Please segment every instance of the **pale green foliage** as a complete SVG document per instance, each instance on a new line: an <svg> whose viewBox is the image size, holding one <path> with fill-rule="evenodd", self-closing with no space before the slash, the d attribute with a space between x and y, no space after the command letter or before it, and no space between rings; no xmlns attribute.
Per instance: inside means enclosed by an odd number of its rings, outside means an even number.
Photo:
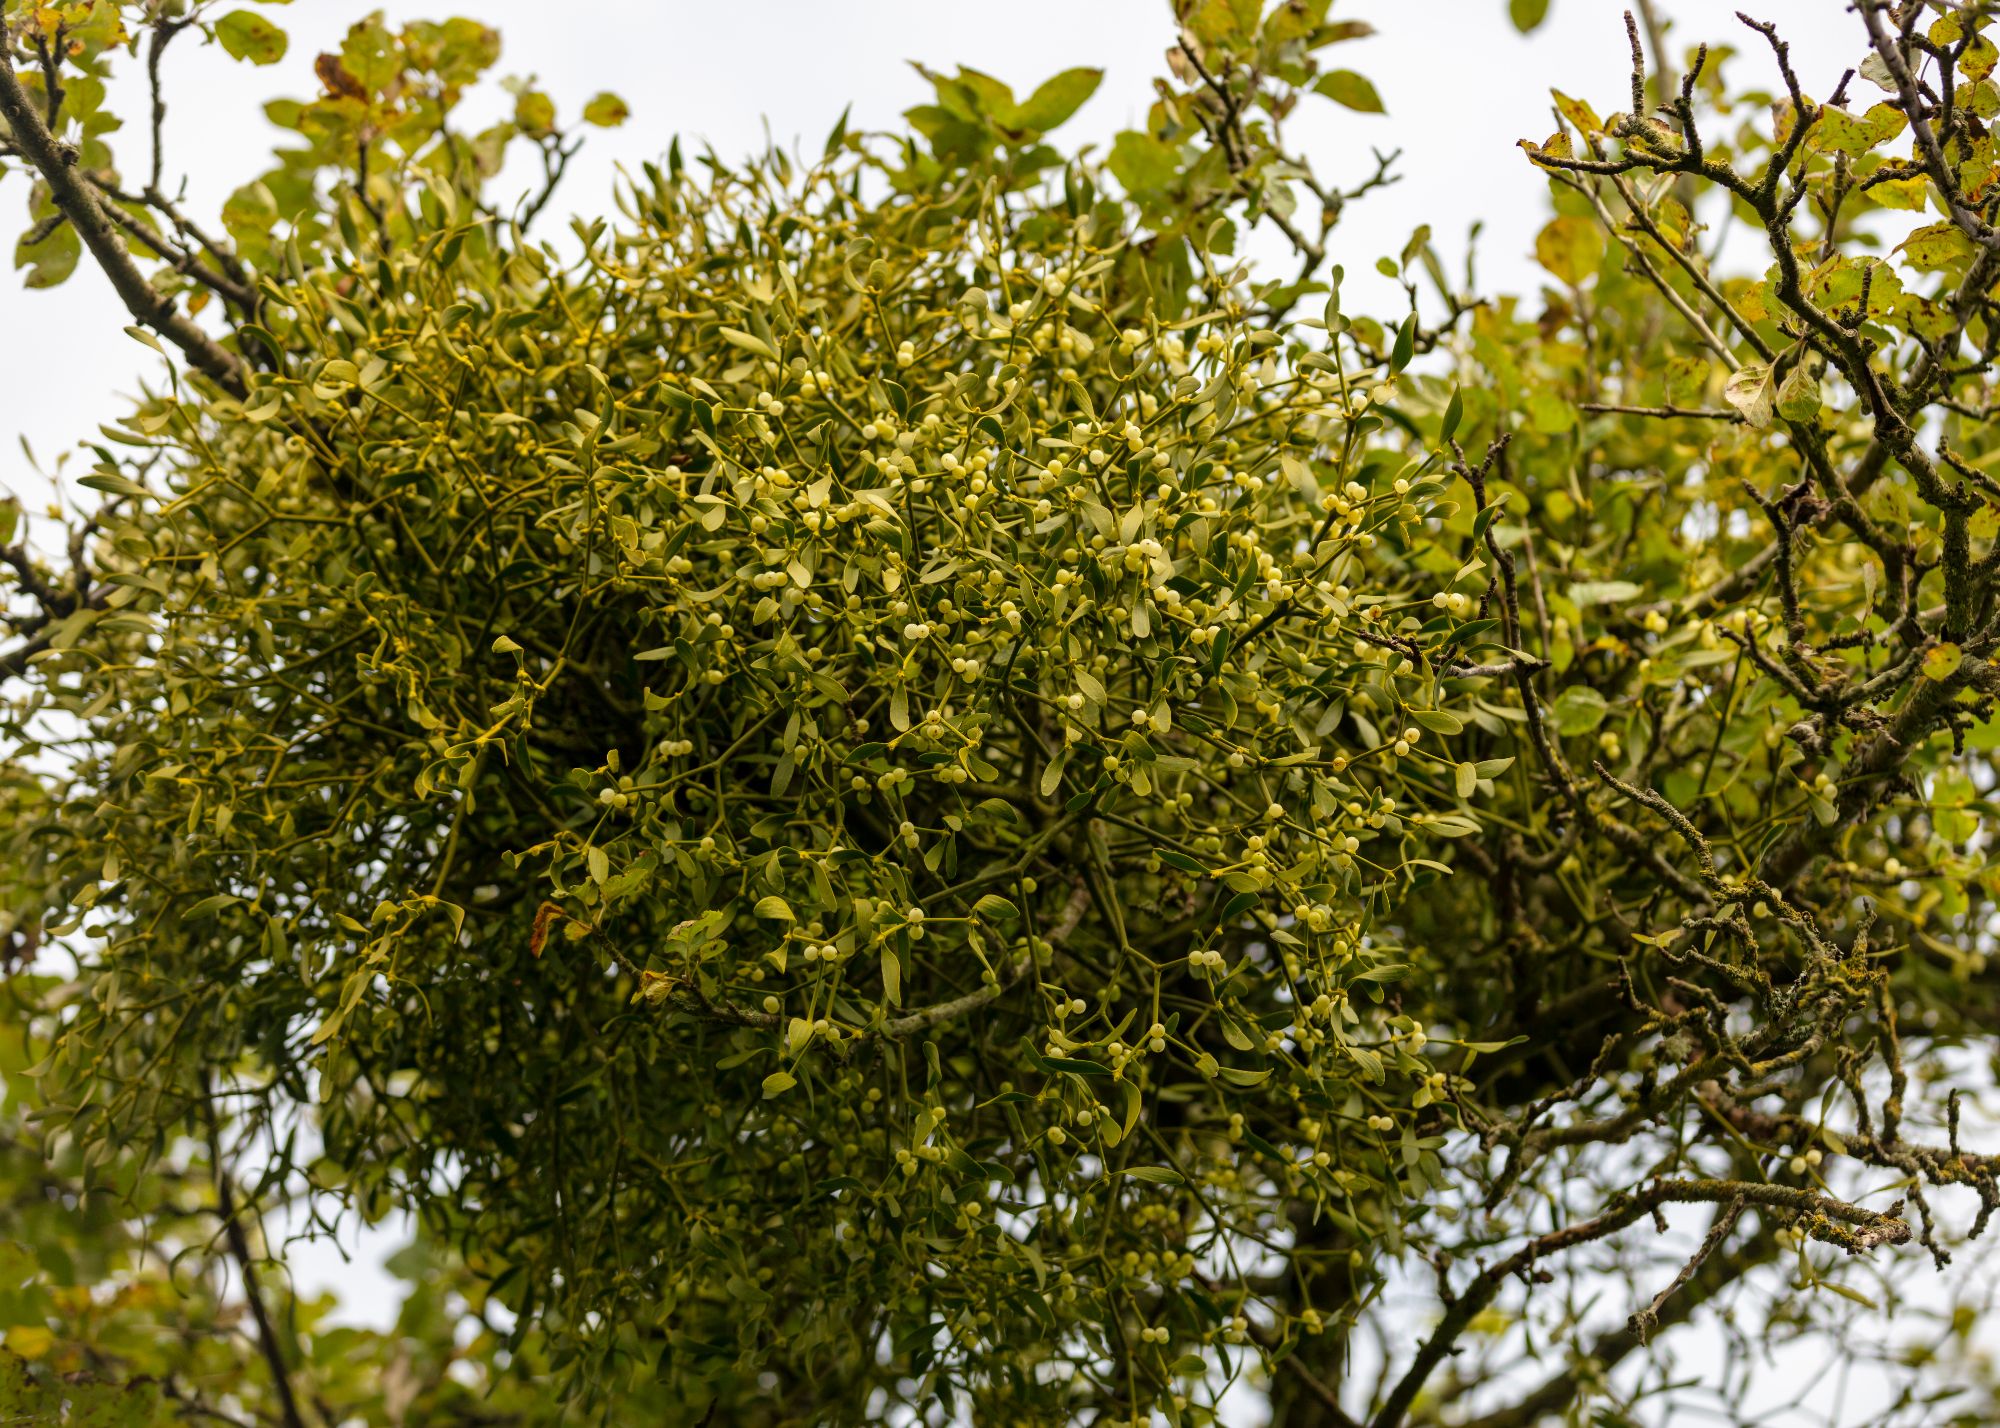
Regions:
<svg viewBox="0 0 2000 1428"><path fill-rule="evenodd" d="M104 659L130 665L117 698L87 716L110 753L87 766L110 795L74 829L73 897L126 972L75 1025L57 1067L151 1067L106 1101L102 1133L144 1138L169 1085L194 1098L202 1066L250 1055L273 1093L311 1067L327 1150L314 1178L370 1210L445 1169L483 1209L480 1253L519 1305L571 1323L602 1314L617 1348L641 1311L697 1320L727 1294L728 1353L777 1352L865 1396L879 1335L976 1384L993 1372L980 1355L1073 1325L1075 1359L1094 1371L1113 1346L1090 1329L1133 1293L1194 1343L1229 1329L1244 1286L1204 1286L1185 1238L1192 1211L1246 1234L1299 1200L1338 1220L1411 1214L1435 1163L1413 1120L1443 1084L1379 1001L1408 968L1373 911L1438 871L1411 839L1477 829L1455 805L1450 672L1461 630L1410 583L1414 521L1451 512L1426 454L1370 454L1381 424L1343 374L1354 345L1276 341L1245 320L1255 298L1231 275L1147 261L1084 172L1068 209L969 183L955 201L859 206L844 195L867 150L841 148L787 186L784 162L697 182L671 168L628 196L626 228L590 227L581 264L490 239L439 198L403 216L428 233L396 252L267 289L266 324L295 359L236 400L160 399L121 433L167 459L143 484L108 467L90 480L129 497L104 538L128 569L106 615L72 623L39 667L83 709ZM694 1351L672 1363L695 1398L720 1367ZM1304 1098L1324 1110L1296 1126L1252 1131ZM184 1020L151 1009L206 985ZM661 1176L690 1214L660 1213Z"/></svg>
<svg viewBox="0 0 2000 1428"><path fill-rule="evenodd" d="M78 940L84 975L51 1017L48 1133L85 1163L172 1155L216 1116L238 1144L275 1144L266 1194L311 1191L369 1221L407 1207L453 1252L452 1283L517 1315L515 1372L584 1412L777 1425L971 1409L985 1422L1208 1421L1232 1379L1266 1372L1278 1421L1439 1422L1625 1405L1625 1392L1568 1367L1585 1353L1609 1364L1789 1256L1773 1326L1818 1331L1894 1287L1906 1241L1945 1242L2000 1196L1936 1082L1952 1041L1992 1028L1983 762L1999 646L1985 330L2000 242L1960 200L1991 180L1992 140L1960 124L1952 157L1883 164L1896 122L1792 101L1693 151L1694 107L1734 103L1711 66L1665 122L1557 99L1565 128L1528 155L1554 182L1541 312L1456 293L1422 231L1380 268L1410 299L1387 322L1342 312L1324 249L1348 192L1323 187L1281 138L1297 102L1381 109L1374 86L1319 54L1368 30L1315 4L1190 4L1158 105L1095 166L1046 141L1097 84L1073 68L1022 96L978 70L939 73L907 139L833 134L817 158L665 159L557 245L486 209L482 181L519 137L557 174L568 153L554 98L515 83L512 122L469 140L446 121L498 44L480 25L358 26L311 104L274 107L310 144L231 202L239 282L230 350L112 426L83 485L106 496L65 574L8 546L23 603L5 668L26 674L8 720L21 760L63 765L7 784L9 932ZM1696 241L1705 185L1768 231L1774 266L1761 282L1713 275ZM1851 214L1924 202L1946 211L1887 262L1856 241ZM1649 1217L1708 1206L1683 1283L1646 1265ZM1412 1350L1389 1301L1397 1265L1450 1287ZM1233 259L1239 223L1281 229L1303 262L1275 283ZM1390 1377L1340 1388L1356 1335L1391 1339ZM1983 95L1976 26L1924 38ZM1505 1406L1514 1352L1556 1352L1526 1405ZM1579 1309L1610 1269L1632 1274L1608 1326Z"/></svg>

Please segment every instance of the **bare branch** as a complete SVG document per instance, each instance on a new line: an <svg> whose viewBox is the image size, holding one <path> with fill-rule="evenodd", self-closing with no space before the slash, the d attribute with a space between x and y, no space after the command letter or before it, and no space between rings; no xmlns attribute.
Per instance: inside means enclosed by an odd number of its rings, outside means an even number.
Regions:
<svg viewBox="0 0 2000 1428"><path fill-rule="evenodd" d="M240 362L192 320L177 310L174 300L154 289L134 261L95 192L80 176L74 155L57 140L22 85L5 46L0 46L0 114L6 118L18 147L47 183L53 202L67 216L135 320L153 329L182 352L193 366L234 397L246 393Z"/></svg>

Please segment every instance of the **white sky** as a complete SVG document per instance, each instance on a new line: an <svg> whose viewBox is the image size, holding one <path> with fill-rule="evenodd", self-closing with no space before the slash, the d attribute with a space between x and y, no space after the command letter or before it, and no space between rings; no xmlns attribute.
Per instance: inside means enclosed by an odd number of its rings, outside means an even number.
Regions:
<svg viewBox="0 0 2000 1428"><path fill-rule="evenodd" d="M633 117L620 131L594 131L545 222L603 206L615 166L661 156L676 131L729 157L762 146L765 122L781 143L802 140L813 153L848 103L854 128L891 128L930 88L904 61L979 67L1026 92L1052 72L1078 64L1104 68L1102 88L1058 138L1070 145L1107 142L1119 129L1141 125L1172 33L1167 0L733 0L468 0L412 5L385 5L392 21L465 12L500 29L507 44L498 73L534 73L569 118L599 89L621 93ZM1349 273L1350 311L1391 300L1373 260L1398 251L1416 224L1428 222L1456 280L1469 223L1482 218L1481 288L1531 293L1542 281L1530 250L1546 214L1545 186L1514 145L1550 133L1549 86L1592 100L1601 113L1625 107L1627 61L1621 0L1554 0L1550 21L1532 38L1515 34L1501 0L1336 0L1335 17L1369 19L1379 35L1329 51L1329 65L1359 69L1376 81L1390 115L1364 117L1315 99L1290 123L1288 137L1326 182L1347 186L1371 172L1370 148L1401 147L1404 182L1351 207L1330 248ZM115 416L151 357L121 333L128 319L87 260L65 287L32 293L0 275L0 434L29 441L44 467ZM262 170L270 145L288 136L266 124L259 107L266 98L314 92L310 60L375 5L357 0L305 0L265 12L292 33L290 53L278 66L254 69L184 36L169 53L168 173L186 171L190 209L207 220L234 186ZM1780 22L1808 92L1824 96L1859 55L1856 23L1840 0L1747 0L1758 17ZM386 1323L395 1299L379 1263L395 1242L376 1232L351 1267L324 1248L297 1257L304 1286L337 1288L354 1318ZM1683 43L1726 41L1746 52L1735 82L1777 86L1762 44L1732 17L1744 0L1661 0ZM49 496L12 439L0 443L0 485L39 505ZM115 104L135 120L122 137L127 168L143 163L143 96L127 84ZM20 225L27 184L18 173L0 180L0 213ZM518 177L537 167L523 148L514 157Z"/></svg>

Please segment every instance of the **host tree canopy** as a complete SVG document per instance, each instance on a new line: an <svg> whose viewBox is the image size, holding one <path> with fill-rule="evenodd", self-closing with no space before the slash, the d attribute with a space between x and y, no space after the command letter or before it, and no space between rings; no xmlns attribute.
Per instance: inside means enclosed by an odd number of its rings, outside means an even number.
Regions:
<svg viewBox="0 0 2000 1428"><path fill-rule="evenodd" d="M671 148L558 238L537 235L578 134L558 100L514 81L512 120L472 133L459 104L500 55L482 24L361 22L269 116L294 137L209 220L185 210L168 156L174 56L201 42L304 76L270 12L179 0L7 0L0 151L29 212L16 257L34 287L100 268L167 365L88 448L75 511L0 516L7 595L0 929L11 953L0 1404L77 1421L861 1423L1216 1423L1262 1394L1279 1424L1636 1423L1701 1399L1735 1422L1766 1339L1869 1368L1907 1421L1989 1421L1995 1407L1968 1280L1935 1274L2000 1204L1977 1050L2000 1024L1985 819L2000 678L1995 50L1983 4L1857 0L1850 74L1801 75L1768 25L1685 49L1652 5L1629 19L1631 74L1581 75L1521 164L1523 202L1552 195L1532 301L1468 291L1420 232L1380 267L1405 300L1368 314L1342 301L1342 209L1393 176L1390 160L1302 154L1286 128L1299 106L1383 107L1344 49L1370 27L1320 0L1184 0L1161 13L1169 64L1145 123L1097 154L1050 140L1099 81L1073 68L1021 94L976 69L941 73L907 129L738 161ZM412 1296L393 1330L340 1329L287 1289L276 1211L299 1232L413 1215ZM105 80L122 63L152 86L122 128ZM540 172L518 204L495 175L526 152ZM625 120L607 93L579 121Z"/></svg>

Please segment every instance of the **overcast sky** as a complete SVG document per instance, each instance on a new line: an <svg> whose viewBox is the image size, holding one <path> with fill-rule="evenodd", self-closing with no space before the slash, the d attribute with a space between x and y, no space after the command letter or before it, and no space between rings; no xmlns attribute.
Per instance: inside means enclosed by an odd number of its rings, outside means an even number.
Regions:
<svg viewBox="0 0 2000 1428"><path fill-rule="evenodd" d="M616 166L660 156L674 134L707 142L727 158L762 146L764 132L814 151L847 104L853 128L889 128L930 90L905 61L982 68L1026 92L1052 71L1080 64L1104 68L1100 91L1058 137L1069 144L1106 143L1117 130L1141 124L1172 33L1166 0L605 0L461 0L457 6L398 3L385 5L392 21L465 12L503 31L502 73L533 73L570 118L599 89L620 92L633 114L620 131L593 131L556 204L558 210L600 210ZM1336 17L1370 19L1380 35L1333 51L1329 62L1373 77L1390 114L1365 117L1313 100L1287 136L1328 183L1351 184L1372 171L1371 148L1401 148L1404 182L1352 207L1330 246L1352 276L1350 309L1387 299L1372 264L1428 221L1454 275L1473 219L1483 220L1482 288L1531 293L1541 282L1531 243L1545 216L1545 186L1514 145L1550 133L1548 89L1554 84L1608 112L1625 105L1626 44L1619 0L1555 0L1543 30L1523 39L1505 19L1505 0L1335 0ZM122 333L127 318L87 260L65 287L33 293L0 276L0 436L25 438L45 466L115 416L151 357ZM310 61L374 6L361 0L302 0L267 13L291 32L290 54L276 66L255 69L185 36L168 54L168 172L185 172L191 210L208 219L231 189L262 169L270 145L284 137L260 113L264 99L316 91ZM1824 96L1859 55L1855 23L1838 0L1747 0L1758 17L1780 22L1809 92ZM301 1256L301 1279L341 1289L361 1318L383 1319L390 1303L378 1259L393 1246L371 1235L362 1265L345 1270L329 1252ZM1662 0L1686 46L1703 39L1762 49L1732 15L1746 0ZM12 439L0 444L0 485L40 505L49 495ZM142 161L141 95L126 85L115 106L135 120L123 137L128 169ZM0 215L19 228L28 185L18 173L0 180ZM1777 84L1762 52L1741 59L1737 83Z"/></svg>

